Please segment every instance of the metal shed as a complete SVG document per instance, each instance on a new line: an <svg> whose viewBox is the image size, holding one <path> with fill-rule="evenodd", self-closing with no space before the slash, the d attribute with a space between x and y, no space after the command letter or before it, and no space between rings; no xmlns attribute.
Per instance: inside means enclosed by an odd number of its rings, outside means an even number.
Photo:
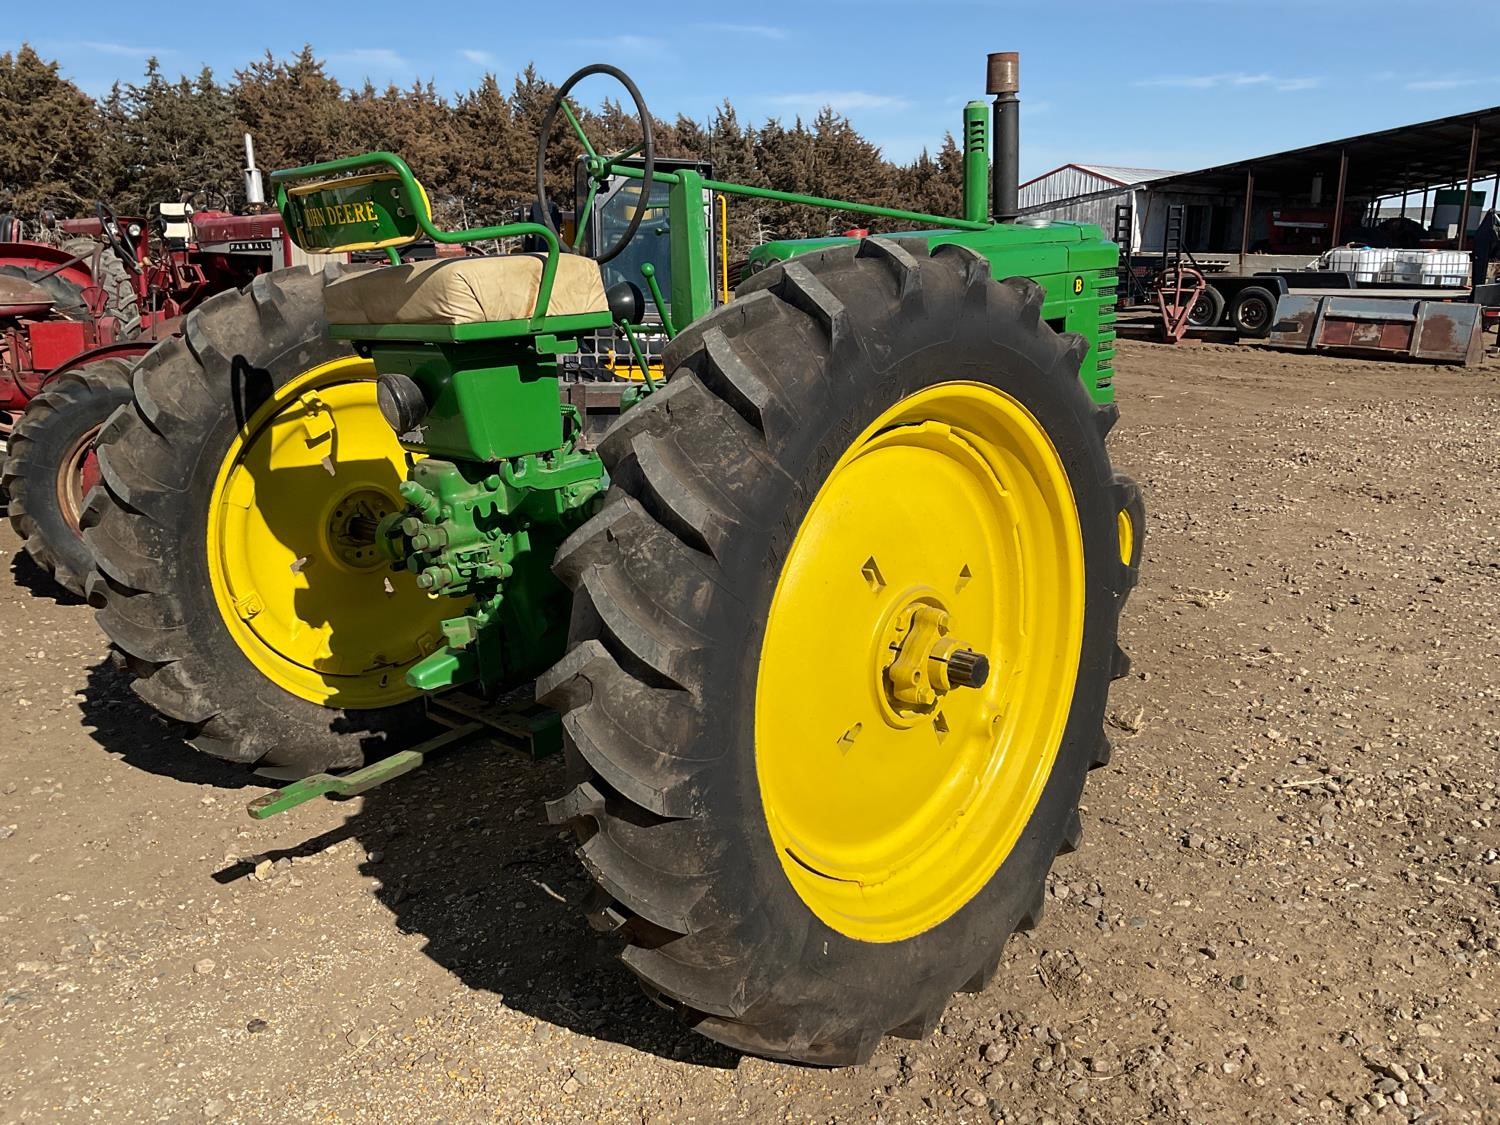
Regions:
<svg viewBox="0 0 1500 1125"><path fill-rule="evenodd" d="M1137 250L1150 235L1146 229L1151 213L1145 187L1154 181L1181 174L1173 171L1106 165L1069 163L1022 184L1018 192L1021 217L1054 219L1094 223L1113 234L1117 207L1122 204L1131 205L1133 218L1132 246Z"/></svg>

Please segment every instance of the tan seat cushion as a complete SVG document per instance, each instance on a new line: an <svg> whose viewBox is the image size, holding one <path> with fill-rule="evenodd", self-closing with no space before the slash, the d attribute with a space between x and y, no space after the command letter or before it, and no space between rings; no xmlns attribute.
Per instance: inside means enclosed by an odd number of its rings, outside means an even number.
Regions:
<svg viewBox="0 0 1500 1125"><path fill-rule="evenodd" d="M527 319L534 314L544 259L543 255L515 254L502 256L437 259L358 272L333 282L325 291L327 319L333 324L381 324L448 325ZM594 260L574 254L562 254L546 315L559 316L602 312L608 309L600 268Z"/></svg>

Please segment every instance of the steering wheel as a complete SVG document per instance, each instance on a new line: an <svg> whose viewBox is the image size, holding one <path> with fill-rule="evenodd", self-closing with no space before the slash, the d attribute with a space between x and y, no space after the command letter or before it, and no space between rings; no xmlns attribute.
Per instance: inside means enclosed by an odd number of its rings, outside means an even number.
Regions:
<svg viewBox="0 0 1500 1125"><path fill-rule="evenodd" d="M139 271L139 263L134 248L123 239L120 233L119 219L111 207L102 200L97 200L96 205L96 216L100 221L103 234L109 245L117 256L133 273Z"/></svg>
<svg viewBox="0 0 1500 1125"><path fill-rule="evenodd" d="M536 166L538 198L543 222L555 235L558 231L552 220L546 185L548 139L559 111L566 116L586 155L586 166L590 184L585 204L576 221L576 237L570 251L577 253L598 191L608 181L610 164L638 155L642 164L642 188L629 222L617 240L605 250L596 250L592 257L600 263L608 262L619 255L633 239L649 209L655 158L651 116L635 83L621 69L605 64L594 64L581 69L568 78L553 97L540 128ZM643 138L642 142L614 155L600 156L585 132L576 114L567 101L567 96L580 81L594 74L603 74L615 79L626 89L635 107Z"/></svg>

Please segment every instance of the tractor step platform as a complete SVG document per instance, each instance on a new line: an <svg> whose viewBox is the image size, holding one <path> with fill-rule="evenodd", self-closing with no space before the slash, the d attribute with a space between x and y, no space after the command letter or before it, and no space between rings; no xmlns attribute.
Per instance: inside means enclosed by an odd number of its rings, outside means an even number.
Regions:
<svg viewBox="0 0 1500 1125"><path fill-rule="evenodd" d="M433 755L465 745L484 736L535 760L560 751L562 744L560 719L554 711L533 702L530 686L493 701L458 690L427 700L428 718L450 729L348 774L321 773L300 779L250 801L246 811L252 819L265 820L319 797L343 799L358 796L422 766Z"/></svg>
<svg viewBox="0 0 1500 1125"><path fill-rule="evenodd" d="M428 704L429 718L457 729L476 724L508 747L533 759L541 759L562 750L561 724L557 713L534 702L532 685L528 685L522 690L491 700L460 690L433 697Z"/></svg>

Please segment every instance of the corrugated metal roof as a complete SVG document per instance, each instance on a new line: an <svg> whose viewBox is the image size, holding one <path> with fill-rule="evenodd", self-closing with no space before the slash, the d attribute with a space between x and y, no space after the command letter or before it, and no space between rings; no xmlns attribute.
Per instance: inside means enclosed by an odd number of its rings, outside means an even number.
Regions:
<svg viewBox="0 0 1500 1125"><path fill-rule="evenodd" d="M1248 173L1253 172L1256 193L1292 197L1307 195L1313 177L1322 173L1330 197L1336 188L1341 160L1347 159L1346 199L1387 197L1466 181L1470 148L1477 132L1481 138L1473 171L1476 186L1500 173L1500 150L1492 142L1500 130L1500 106L1494 106L1175 175L1167 188L1233 194L1244 193Z"/></svg>
<svg viewBox="0 0 1500 1125"><path fill-rule="evenodd" d="M1070 162L1025 182L1019 186L1023 188L1052 179L1065 177L1070 173L1081 172L1091 176L1111 181L1120 186L1127 186L1159 178L1181 174L1173 171L1109 165Z"/></svg>
<svg viewBox="0 0 1500 1125"><path fill-rule="evenodd" d="M1075 166L1102 177L1114 180L1122 184L1131 185L1160 178L1180 174L1176 171L1095 164L1076 164Z"/></svg>

